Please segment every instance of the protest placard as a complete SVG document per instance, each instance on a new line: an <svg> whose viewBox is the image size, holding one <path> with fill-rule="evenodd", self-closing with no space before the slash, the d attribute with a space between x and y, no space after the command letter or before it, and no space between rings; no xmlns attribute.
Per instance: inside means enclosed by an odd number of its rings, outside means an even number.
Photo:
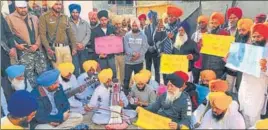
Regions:
<svg viewBox="0 0 268 130"><path fill-rule="evenodd" d="M169 74L174 72L177 71L182 71L188 73L189 64L189 60L188 60L186 55L174 55L166 54L162 54L161 59L160 65L160 69L161 73L165 74Z"/></svg>
<svg viewBox="0 0 268 130"><path fill-rule="evenodd" d="M169 127L169 123L173 121L172 120L166 117L161 116L153 113L144 109L145 108L139 107L138 120L134 124L143 129L170 129Z"/></svg>
<svg viewBox="0 0 268 130"><path fill-rule="evenodd" d="M248 44L240 43L233 43L230 48L229 55L228 55L226 67L230 68L231 69L236 70L258 77L260 77L261 69L260 65L260 61L263 57L264 51L264 47L256 46Z"/></svg>
<svg viewBox="0 0 268 130"><path fill-rule="evenodd" d="M122 37L114 36L106 36L102 37L99 37L95 39L95 48L96 54L114 54L123 52L123 42Z"/></svg>
<svg viewBox="0 0 268 130"><path fill-rule="evenodd" d="M202 44L201 53L211 55L222 57L225 57L229 51L229 50L231 43L233 43L235 39L233 36L213 35L215 34L202 34Z"/></svg>

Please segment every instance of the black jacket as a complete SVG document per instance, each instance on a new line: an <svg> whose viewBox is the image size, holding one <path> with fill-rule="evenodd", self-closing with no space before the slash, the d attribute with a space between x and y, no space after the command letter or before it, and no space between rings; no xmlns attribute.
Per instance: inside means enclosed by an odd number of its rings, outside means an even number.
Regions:
<svg viewBox="0 0 268 130"><path fill-rule="evenodd" d="M194 66L194 62L196 62L199 58L199 53L197 45L197 43L192 40L189 37L188 40L179 48L181 49L178 49L174 47L173 50L173 54L184 55L192 54L193 56L193 60L189 61L189 71L191 71Z"/></svg>
<svg viewBox="0 0 268 130"><path fill-rule="evenodd" d="M112 26L108 24L107 27L107 33L105 34L102 30L100 25L99 24L96 28L92 29L91 36L92 43L91 46L88 46L93 49L96 54L95 49L95 38L106 36L108 36L112 34L115 34L115 28ZM106 58L110 58L114 56L113 54L108 54Z"/></svg>

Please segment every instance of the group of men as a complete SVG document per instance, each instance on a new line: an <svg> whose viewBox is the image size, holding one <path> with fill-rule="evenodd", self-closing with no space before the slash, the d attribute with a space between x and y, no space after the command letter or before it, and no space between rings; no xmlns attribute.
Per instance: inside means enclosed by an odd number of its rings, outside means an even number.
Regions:
<svg viewBox="0 0 268 130"><path fill-rule="evenodd" d="M20 129L24 128L43 129L60 129L73 128L82 122L84 115L89 112L93 112L92 122L101 125L110 124L115 112L110 107L115 105L121 107L122 124L127 125L140 111L140 107L173 120L169 124L170 129L182 129L187 127L193 129L244 129L248 128L267 129L268 107L268 65L266 56L259 63L262 72L260 78L224 67L228 56L224 58L200 53L202 46L202 34L206 33L218 35L234 36L237 42L259 46L264 48L268 47L268 25L264 14L257 15L255 21L243 17L243 11L236 6L227 10L228 28L222 28L226 17L220 12L213 12L210 17L203 15L199 16L197 20L198 29L191 37L189 33L189 24L180 20L184 10L175 6L169 6L166 13L160 16L155 11L149 11L148 16L142 14L135 18L129 18L118 15L112 16L105 10L88 12L89 22L80 18L81 6L77 4L70 4L69 9L71 16L69 17L62 13L62 1L46 1L50 10L38 17L28 12L28 3L24 1L15 1L16 10L5 18L1 14L1 60L1 88L1 129ZM177 71L171 74L163 74L165 89L160 95L160 59L163 54L186 55L189 62L189 68L188 72ZM117 36L123 38L123 52L116 54L95 54L95 39L103 36ZM151 79L152 75L151 70L152 63L154 65L155 79ZM120 89L116 93L117 79L118 77ZM113 95L118 96L115 103ZM150 23L145 25L148 17Z"/></svg>

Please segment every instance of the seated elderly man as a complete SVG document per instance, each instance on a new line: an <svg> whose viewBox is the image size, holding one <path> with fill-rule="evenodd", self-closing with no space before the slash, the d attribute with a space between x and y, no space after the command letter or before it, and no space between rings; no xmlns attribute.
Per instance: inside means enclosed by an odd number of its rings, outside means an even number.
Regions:
<svg viewBox="0 0 268 130"><path fill-rule="evenodd" d="M105 69L101 71L98 75L99 80L101 84L96 88L90 101L88 105L86 105L85 110L90 111L93 109L96 109L92 118L93 123L97 124L102 125L108 124L110 120L111 114L110 106L113 106L115 102L111 99L115 99L113 98L112 98L115 93L111 90L113 90L113 85L112 80L113 74L111 69L109 68L110 69ZM119 95L119 101L115 101L119 104L118 105L124 108L128 106L128 100L126 96L123 91L120 90ZM129 119L136 117L136 112L133 110L128 110L124 109L122 110L123 116L123 121L125 117L128 116Z"/></svg>
<svg viewBox="0 0 268 130"><path fill-rule="evenodd" d="M197 128L200 129L245 129L245 122L243 116L239 113L238 108L239 107L237 103L235 102L232 101L232 97L227 95L223 92L213 92L209 94L209 100L211 107L205 115L201 122L201 125Z"/></svg>
<svg viewBox="0 0 268 130"><path fill-rule="evenodd" d="M66 62L64 63L60 63L58 66L59 72L60 70L59 83L62 85L63 89L63 90L67 96L68 100L70 104L70 111L72 112L76 112L81 114L85 114L84 107L83 108L83 103L76 99L74 95L84 91L84 86L81 86L81 90L80 88L79 91L75 92L70 92L78 88L78 83L76 78L74 74L73 73L75 69L74 65L70 62Z"/></svg>
<svg viewBox="0 0 268 130"><path fill-rule="evenodd" d="M32 87L27 79L24 74L25 70L25 66L23 65L11 65L13 66L9 66L6 70L7 75L13 89L13 90L17 91L18 90L25 90L29 92L33 91L32 90Z"/></svg>
<svg viewBox="0 0 268 130"><path fill-rule="evenodd" d="M31 123L31 128L40 129L69 129L77 125L82 122L83 118L82 114L76 113L70 113L70 105L68 101L67 97L64 92L63 89L62 85L59 84L58 78L60 74L61 73L57 70L55 69L44 72L37 79L37 83L39 86L35 88L32 92L32 93L36 98L37 96L39 106L35 117Z"/></svg>
<svg viewBox="0 0 268 130"><path fill-rule="evenodd" d="M83 68L85 72L83 73L77 78L78 84L80 86L85 84L87 79L97 78L97 74L98 64L95 60L88 60L83 63ZM88 101L89 103L91 96L92 98L92 95L95 90L95 89L99 84L99 82L95 82L97 83L92 84L86 88L83 92L76 95L75 94L76 99L81 101L82 102L84 103L82 104L88 104Z"/></svg>
<svg viewBox="0 0 268 130"><path fill-rule="evenodd" d="M35 116L38 105L37 100L28 92L24 90L19 90L15 92L14 92L11 97L8 103L8 108L9 114L1 119L1 127L0 129L4 130L5 129L10 129L14 130L19 129L29 129L29 123L33 118Z"/></svg>
<svg viewBox="0 0 268 130"><path fill-rule="evenodd" d="M157 98L156 102L152 104L145 108L146 109L150 111L166 117L171 118L173 122L172 121L169 125L171 129L179 129L183 126L191 127L191 118L192 112L191 101L189 95L181 89L181 88L185 86L184 80L180 77L174 73L167 76L168 83L167 86L167 92L163 94L158 98ZM139 112L139 106L136 111Z"/></svg>
<svg viewBox="0 0 268 130"><path fill-rule="evenodd" d="M156 99L156 93L148 84L147 86L148 79L146 73L143 73L141 72L134 75L134 80L136 84L131 88L131 92L129 93L128 98L132 108L135 109L136 109L137 106L147 107L148 105L154 103Z"/></svg>

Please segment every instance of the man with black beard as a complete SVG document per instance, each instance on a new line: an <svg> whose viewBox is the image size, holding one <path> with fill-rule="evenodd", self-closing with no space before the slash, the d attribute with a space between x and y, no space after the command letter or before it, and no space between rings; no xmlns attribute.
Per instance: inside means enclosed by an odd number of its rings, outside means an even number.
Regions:
<svg viewBox="0 0 268 130"><path fill-rule="evenodd" d="M146 109L152 112L171 119L173 120L169 124L170 129L180 129L184 126L189 127L187 128L191 127L191 120L192 112L191 101L189 96L185 91L184 93L182 89L185 85L185 83L183 79L179 76L174 73L166 76L168 81L167 86L167 92L158 97L154 103L145 108ZM139 112L139 106L135 111Z"/></svg>
<svg viewBox="0 0 268 130"><path fill-rule="evenodd" d="M140 23L138 19L136 18L135 18L131 20L132 31L130 31L125 35L124 40L125 58L125 72L124 87L124 91L126 95L128 95L129 89L129 84L132 73L134 71L135 74L139 72L143 67L143 63L145 59L145 54L148 48L147 38L145 34L141 32L140 31Z"/></svg>
<svg viewBox="0 0 268 130"><path fill-rule="evenodd" d="M63 63L59 64L58 68L61 74L60 74L59 78L59 82L62 86L65 93L67 93L79 87L78 84L77 80L74 74L73 73L75 68L73 64L69 62L65 62L67 63ZM81 114L85 114L84 107L83 108L83 103L75 98L75 95L76 95L80 92L80 93L84 91L85 89L84 87L80 87L80 91L75 94L74 96L68 96L68 100L70 104L70 111L72 112L76 112Z"/></svg>
<svg viewBox="0 0 268 130"><path fill-rule="evenodd" d="M12 130L19 129L29 129L29 123L34 117L36 113L38 106L37 100L28 92L24 90L18 90L20 91L16 91L10 98L10 99L8 103L8 108L9 114L1 119L1 129L14 129Z"/></svg>
<svg viewBox="0 0 268 130"><path fill-rule="evenodd" d="M203 119L202 119L200 127L197 128L200 129L245 129L245 122L242 115L241 115L238 110L239 104L238 106L237 102L232 101L232 97L227 95L223 92L211 92L208 97L209 97L209 100L211 107L206 113Z"/></svg>
<svg viewBox="0 0 268 130"><path fill-rule="evenodd" d="M37 87L31 92L37 99L39 107L38 106L37 112L35 117L31 122L31 129L66 129L74 127L82 122L83 118L83 116L79 113L70 112L70 104L67 97L64 92L62 86L59 82L58 78L60 74L59 70L54 69L50 70L43 73L37 78L37 82L39 86Z"/></svg>

